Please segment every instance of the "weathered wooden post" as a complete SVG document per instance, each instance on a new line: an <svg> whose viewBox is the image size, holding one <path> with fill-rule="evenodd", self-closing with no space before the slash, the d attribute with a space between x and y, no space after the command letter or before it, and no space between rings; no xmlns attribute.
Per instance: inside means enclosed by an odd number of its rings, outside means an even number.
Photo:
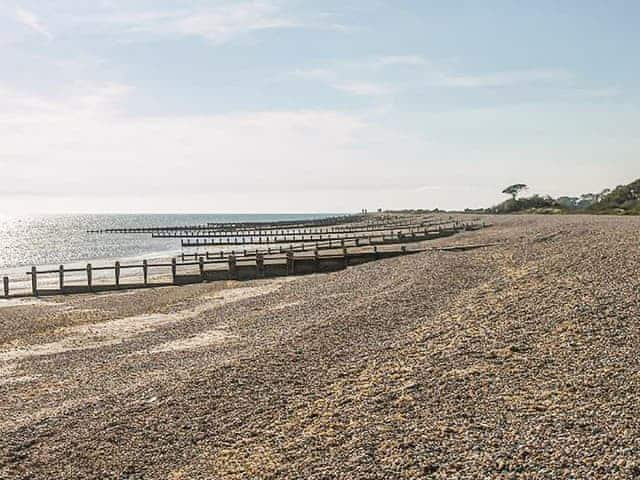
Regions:
<svg viewBox="0 0 640 480"><path fill-rule="evenodd" d="M379 255L378 251L377 246L374 246L374 255L376 259L379 259Z"/></svg>
<svg viewBox="0 0 640 480"><path fill-rule="evenodd" d="M407 248L406 245L402 245L401 247L401 251L402 253L406 253L407 252Z"/></svg>
<svg viewBox="0 0 640 480"><path fill-rule="evenodd" d="M4 295L7 299L9 296L9 278L8 276L4 276L3 279L3 287Z"/></svg>
<svg viewBox="0 0 640 480"><path fill-rule="evenodd" d="M295 262L294 255L293 251L289 251L286 253L287 269L287 275L290 275L295 273Z"/></svg>
<svg viewBox="0 0 640 480"><path fill-rule="evenodd" d="M148 262L145 258L145 260L143 260L143 281L144 285L147 285L148 283Z"/></svg>
<svg viewBox="0 0 640 480"><path fill-rule="evenodd" d="M357 238L355 240L355 245L357 248L360 244L360 240L361 239Z"/></svg>
<svg viewBox="0 0 640 480"><path fill-rule="evenodd" d="M234 254L233 253L228 256L228 275L230 279L235 279L237 275L236 262L236 258Z"/></svg>
<svg viewBox="0 0 640 480"><path fill-rule="evenodd" d="M59 288L61 293L63 293L64 289L64 265L60 265L59 268Z"/></svg>
<svg viewBox="0 0 640 480"><path fill-rule="evenodd" d="M314 259L315 271L318 272L320 271L320 261L319 250L316 248L314 251Z"/></svg>
<svg viewBox="0 0 640 480"><path fill-rule="evenodd" d="M185 260L185 256L184 252L181 252L181 259L183 263Z"/></svg>
<svg viewBox="0 0 640 480"><path fill-rule="evenodd" d="M256 253L256 275L259 279L260 278L264 277L264 255L261 253Z"/></svg>
<svg viewBox="0 0 640 480"><path fill-rule="evenodd" d="M175 284L176 282L177 270L176 259L177 258L173 257L171 263L172 283Z"/></svg>
<svg viewBox="0 0 640 480"><path fill-rule="evenodd" d="M86 267L87 275L88 291L92 291L93 288L92 283L92 266L89 262Z"/></svg>
<svg viewBox="0 0 640 480"><path fill-rule="evenodd" d="M205 276L204 265L204 259L201 255L199 258L199 270L201 279L204 280Z"/></svg>
<svg viewBox="0 0 640 480"><path fill-rule="evenodd" d="M32 266L31 270L32 290L33 296L37 297L38 295L37 282L37 271L35 266Z"/></svg>
<svg viewBox="0 0 640 480"><path fill-rule="evenodd" d="M349 261L349 259L347 249L346 247L343 247L342 251L343 253L344 268L348 267Z"/></svg>
<svg viewBox="0 0 640 480"><path fill-rule="evenodd" d="M120 272L121 268L120 263L119 261L116 261L114 266L115 278L115 283L116 287L119 287L120 285Z"/></svg>

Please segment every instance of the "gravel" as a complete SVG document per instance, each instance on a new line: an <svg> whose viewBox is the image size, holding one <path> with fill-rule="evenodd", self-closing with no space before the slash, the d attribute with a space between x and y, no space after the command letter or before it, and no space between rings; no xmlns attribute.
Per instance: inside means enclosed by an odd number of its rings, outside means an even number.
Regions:
<svg viewBox="0 0 640 480"><path fill-rule="evenodd" d="M435 251L378 261L328 274L240 283L224 282L109 294L60 297L40 303L0 305L0 478L191 479L234 478L382 479L409 478L640 478L640 259L640 218L573 216L506 216L484 218L492 227L432 242L428 246L494 244L469 251Z"/></svg>

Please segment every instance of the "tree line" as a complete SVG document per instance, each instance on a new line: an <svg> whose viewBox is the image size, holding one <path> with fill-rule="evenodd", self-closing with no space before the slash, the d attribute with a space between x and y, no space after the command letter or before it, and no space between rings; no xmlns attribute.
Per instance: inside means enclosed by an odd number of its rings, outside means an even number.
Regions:
<svg viewBox="0 0 640 480"><path fill-rule="evenodd" d="M607 188L597 193L587 193L577 196L562 196L555 199L549 195L541 195L537 194L527 197L521 195L529 189L528 185L521 183L510 185L501 192L512 197L505 201L484 211L490 213L512 213L529 211L535 213L568 213L575 212L630 214L640 214L640 179L626 185L621 185L613 189Z"/></svg>

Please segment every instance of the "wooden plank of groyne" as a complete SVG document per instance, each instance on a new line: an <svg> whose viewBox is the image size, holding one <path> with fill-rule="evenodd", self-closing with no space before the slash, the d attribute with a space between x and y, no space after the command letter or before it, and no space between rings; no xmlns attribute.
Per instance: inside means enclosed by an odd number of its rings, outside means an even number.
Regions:
<svg viewBox="0 0 640 480"><path fill-rule="evenodd" d="M228 258L228 275L230 279L234 279L237 277L236 258L234 254L230 254Z"/></svg>
<svg viewBox="0 0 640 480"><path fill-rule="evenodd" d="M294 254L292 251L288 251L286 255L287 271L287 275L291 275L295 273L295 261Z"/></svg>
<svg viewBox="0 0 640 480"><path fill-rule="evenodd" d="M260 278L264 277L264 255L257 252L256 257L256 275L259 279Z"/></svg>
<svg viewBox="0 0 640 480"><path fill-rule="evenodd" d="M3 278L3 289L4 295L7 299L9 296L9 277L5 276Z"/></svg>
<svg viewBox="0 0 640 480"><path fill-rule="evenodd" d="M120 268L121 270L120 262L118 261L116 261L114 266L115 280L115 284L118 288L120 284Z"/></svg>
<svg viewBox="0 0 640 480"><path fill-rule="evenodd" d="M38 295L37 282L37 271L35 266L33 266L31 270L32 291L33 295L33 296L37 297Z"/></svg>
<svg viewBox="0 0 640 480"><path fill-rule="evenodd" d="M92 266L89 262L86 267L87 275L87 284L89 291L92 291L93 284L92 280Z"/></svg>
<svg viewBox="0 0 640 480"><path fill-rule="evenodd" d="M143 284L146 285L148 284L148 262L145 258L143 261Z"/></svg>

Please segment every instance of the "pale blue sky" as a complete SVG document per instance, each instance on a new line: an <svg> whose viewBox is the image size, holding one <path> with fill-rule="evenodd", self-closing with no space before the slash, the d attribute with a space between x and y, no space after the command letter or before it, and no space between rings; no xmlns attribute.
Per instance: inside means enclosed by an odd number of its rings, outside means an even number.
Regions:
<svg viewBox="0 0 640 480"><path fill-rule="evenodd" d="M640 2L538 1L534 2L338 1L268 0L257 1L57 0L0 1L0 213L101 211L168 211L255 212L274 211L353 211L362 208L454 208L486 206L501 200L500 190L508 183L523 182L539 193L570 194L599 190L640 177L639 63L638 59Z"/></svg>

